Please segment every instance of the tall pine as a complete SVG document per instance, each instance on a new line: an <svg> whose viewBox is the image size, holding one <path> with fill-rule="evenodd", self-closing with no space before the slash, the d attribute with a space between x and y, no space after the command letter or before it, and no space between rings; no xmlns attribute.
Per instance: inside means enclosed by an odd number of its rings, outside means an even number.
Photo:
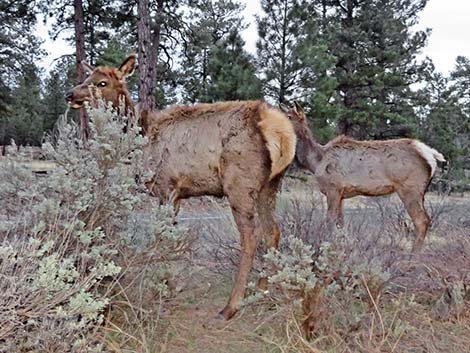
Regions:
<svg viewBox="0 0 470 353"><path fill-rule="evenodd" d="M207 101L211 102L220 101L258 99L262 98L261 82L256 75L256 67L254 63L254 58L244 50L244 42L239 33L234 30L219 44L214 47L208 65L208 71L210 78L207 91Z"/></svg>
<svg viewBox="0 0 470 353"><path fill-rule="evenodd" d="M181 69L179 73L179 81L183 89L184 100L191 102L204 102L211 101L209 94L209 88L211 80L211 76L209 70L209 64L212 58L213 53L232 32L238 31L244 28L241 13L243 7L240 2L232 0L200 0L190 2L190 13L186 20L187 24L187 28L183 43L181 65Z"/></svg>
<svg viewBox="0 0 470 353"><path fill-rule="evenodd" d="M349 0L328 1L324 0L313 0L317 10L319 36L327 45L327 53L332 60L329 68L322 73L325 77L322 82L330 82L325 88L326 94L322 95L317 93L317 98L324 100L316 103L317 107L316 112L322 114L317 105L331 106L322 110L327 114L334 111L337 133L350 135L357 138L375 138L380 139L393 137L414 135L416 131L416 117L413 107L416 103L417 97L411 88L413 84L422 82L427 63L418 60L417 56L426 43L428 32L411 30L417 21L420 11L425 7L427 0L369 0L365 1Z"/></svg>
<svg viewBox="0 0 470 353"><path fill-rule="evenodd" d="M31 28L35 26L37 10L34 2L20 0L16 1L0 1L0 22L2 26L0 33L0 145L9 144L12 137L19 143L37 143L42 132L33 129L41 129L41 119L35 99L39 97L39 87L40 83L38 69L35 65L44 54L40 47L40 40L32 34Z"/></svg>
<svg viewBox="0 0 470 353"><path fill-rule="evenodd" d="M297 0L262 0L261 4L264 14L257 17L259 39L257 43L258 69L263 79L264 94L279 103L285 103L290 98L298 96L298 90L300 86L303 73L307 68L300 60L301 51L308 17L308 9L303 1Z"/></svg>
<svg viewBox="0 0 470 353"><path fill-rule="evenodd" d="M39 145L42 139L44 130L43 124L42 107L40 98L41 84L40 76L38 67L32 63L23 66L22 71L17 83L12 91L13 95L11 110L7 117L7 138L12 139L19 145Z"/></svg>

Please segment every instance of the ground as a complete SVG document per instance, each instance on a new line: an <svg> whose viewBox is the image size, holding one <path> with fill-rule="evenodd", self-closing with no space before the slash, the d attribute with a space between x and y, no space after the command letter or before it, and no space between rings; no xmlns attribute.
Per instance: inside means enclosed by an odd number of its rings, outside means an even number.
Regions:
<svg viewBox="0 0 470 353"><path fill-rule="evenodd" d="M302 316L297 302L283 303L271 299L248 305L231 321L220 320L217 315L225 304L230 292L234 267L237 260L238 236L226 202L207 198L184 201L178 220L196 235L195 251L191 256L191 265L179 270L183 280L172 285L173 293L157 310L150 310L152 315L144 317L139 328L128 327L122 315L109 315L109 348L116 352L172 352L176 353L195 352L203 353L222 352L419 352L467 352L470 344L469 278L466 274L470 261L470 195L442 195L429 192L426 197L427 208L434 222L422 254L410 257L408 252L395 268L395 276L368 311L366 298L347 297L341 292L324 303L325 311L319 320L317 330L310 341L305 339L301 328ZM375 198L359 197L346 201L346 231L352 234L378 234L378 246L396 237L404 252L409 251L413 237L411 224L397 197ZM291 218L297 209L318 223L323 219L325 199L317 191L313 178L297 175L293 178L287 178L278 197L278 217L284 233L289 231L292 221L304 222L306 218ZM124 345L122 340L124 334L129 336Z"/></svg>

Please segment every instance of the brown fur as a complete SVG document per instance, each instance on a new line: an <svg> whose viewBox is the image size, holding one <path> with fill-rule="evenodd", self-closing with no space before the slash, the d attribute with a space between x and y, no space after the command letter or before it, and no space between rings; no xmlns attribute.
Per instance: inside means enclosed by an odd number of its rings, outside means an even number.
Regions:
<svg viewBox="0 0 470 353"><path fill-rule="evenodd" d="M260 111L261 120L258 124L266 142L272 163L270 180L287 168L293 159L295 155L296 137L292 125L285 119L285 115L276 109L270 108L265 105Z"/></svg>
<svg viewBox="0 0 470 353"><path fill-rule="evenodd" d="M126 83L126 78L133 73L134 67L127 67L128 60L132 58L135 60L135 56L130 56L119 68L101 67L94 68L86 63L82 63L83 68L88 75L84 82L76 86L66 94L66 99L71 107L77 109L83 107L84 103L93 104L97 98L102 97L107 101L112 102L114 107L119 110L123 108L122 115L135 116L133 104L130 98ZM103 82L106 86L100 86Z"/></svg>
<svg viewBox="0 0 470 353"><path fill-rule="evenodd" d="M436 151L416 140L410 139L402 139L378 141L358 141L345 136L339 136L323 146L315 141L308 127L305 114L301 107L297 105L287 113L293 123L297 138L297 146L296 157L300 164L314 173L318 182L321 192L327 196L329 224L343 225L342 200L360 195L373 196L387 195L396 192L402 201L415 226L417 237L414 244L414 250L421 248L430 224L430 219L424 207L424 195L432 177L433 168L430 164L436 160L444 161L443 156ZM420 145L429 152L427 156L416 146Z"/></svg>
<svg viewBox="0 0 470 353"><path fill-rule="evenodd" d="M145 164L153 176L145 182L151 193L164 202L169 201L178 209L180 200L185 198L204 195L227 196L241 238L242 250L239 268L229 301L221 313L228 320L239 310L242 301L259 238L264 237L266 248L277 247L280 235L274 216L276 193L285 169L295 156L295 135L292 125L284 114L260 101L247 101L245 102L230 102L184 106L175 106L149 115L145 123L146 132L151 142L144 148ZM96 68L87 80L91 84L96 83L107 71L106 77L111 78L113 70L117 70L115 80L110 87L120 88L118 93L103 89L101 93L103 98L117 104L117 98L123 91L128 98L125 85L121 85L119 75L123 69ZM75 92L82 101L93 97L82 95L83 89L79 86L74 88L70 103L73 107ZM129 110L135 111L132 102L128 99ZM127 64L123 72L132 71Z"/></svg>

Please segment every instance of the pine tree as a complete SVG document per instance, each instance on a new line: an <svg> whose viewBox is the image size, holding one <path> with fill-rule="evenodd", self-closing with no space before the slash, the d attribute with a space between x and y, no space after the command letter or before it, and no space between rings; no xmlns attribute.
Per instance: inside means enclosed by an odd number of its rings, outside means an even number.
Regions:
<svg viewBox="0 0 470 353"><path fill-rule="evenodd" d="M181 40L185 26L182 19L182 10L186 3L178 0L141 0L130 2L122 2L116 9L111 26L117 31L117 35L113 37L113 42L118 43L119 48L127 48L126 55L137 51L139 55L139 72L136 78L131 78L130 83L131 90L135 79L139 81L139 100L141 107L145 110L151 110L155 108L161 108L174 101L175 75L172 65L176 58L176 52ZM119 62L123 61L121 56Z"/></svg>
<svg viewBox="0 0 470 353"><path fill-rule="evenodd" d="M208 64L208 72L210 77L210 81L208 85L207 101L212 102L218 101L241 100L258 99L262 98L261 85L261 81L255 76L256 68L253 62L253 58L244 50L244 42L238 32L234 30L220 44L213 48L211 57Z"/></svg>
<svg viewBox="0 0 470 353"><path fill-rule="evenodd" d="M288 98L296 97L296 91L300 86L301 80L306 66L301 63L300 58L308 15L308 8L299 0L261 0L261 6L266 15L257 18L259 39L257 43L258 67L263 79L264 90L265 94L280 103L285 103Z"/></svg>
<svg viewBox="0 0 470 353"><path fill-rule="evenodd" d="M470 116L470 59L459 55L456 59L456 64L455 69L451 72L452 88L454 91L467 116Z"/></svg>
<svg viewBox="0 0 470 353"><path fill-rule="evenodd" d="M0 33L0 138L4 144L5 134L6 115L11 111L12 98L12 91L17 83L17 78L22 75L22 71L25 65L39 60L44 54L39 46L40 42L31 32L31 28L36 24L36 9L34 2L22 0L14 1L10 1L0 0L0 22L2 26Z"/></svg>
<svg viewBox="0 0 470 353"><path fill-rule="evenodd" d="M12 99L11 111L7 118L7 140L14 139L18 145L39 145L43 135L43 118L41 114L41 108L40 95L41 85L38 68L32 63L24 66L17 85L12 91L13 101Z"/></svg>
<svg viewBox="0 0 470 353"><path fill-rule="evenodd" d="M83 33L83 47L89 63L94 65L101 50L111 36L113 20L120 3L112 0L76 0L72 1L62 0L39 0L39 9L52 21L51 37L55 39L60 35L64 33L69 35L66 39L72 44L76 45L77 39L81 40L81 38L77 38L77 33L73 34L72 30L76 25L76 21L80 19ZM82 14L78 13L82 10Z"/></svg>
<svg viewBox="0 0 470 353"><path fill-rule="evenodd" d="M23 65L32 62L41 56L42 52L39 50L38 39L31 34L31 28L36 24L36 9L33 2L24 0L10 1L0 0L0 22L2 25L2 31L0 31L0 73L3 82L8 85L12 80L8 78L21 72Z"/></svg>
<svg viewBox="0 0 470 353"><path fill-rule="evenodd" d="M323 72L323 82L327 82L324 95L316 91L317 98L324 100L317 104L334 106L323 110L327 115L333 110L336 116L337 132L360 138L385 138L415 134L417 119L413 109L416 97L410 87L414 83L421 82L427 63L418 61L415 56L425 45L428 33L422 31L412 32L411 27L416 23L419 13L426 4L427 0L370 0L361 2L354 0L334 1L314 0L315 8L322 10L317 16L320 35L324 42L328 43L327 52L333 60L331 67ZM329 76L334 78L328 82ZM322 110L316 108L317 113Z"/></svg>
<svg viewBox="0 0 470 353"><path fill-rule="evenodd" d="M189 25L184 39L183 56L181 62L181 69L179 73L180 80L184 93L184 100L192 102L211 100L208 93L210 81L209 64L214 49L234 30L242 30L244 27L241 16L241 12L244 8L238 1L228 0L200 0L191 2L190 14L186 21Z"/></svg>
<svg viewBox="0 0 470 353"><path fill-rule="evenodd" d="M452 93L452 97L458 106L461 112L453 122L452 126L454 134L454 144L460 151L460 158L457 158L462 169L470 169L470 59L466 57L460 56L456 60L456 64L455 69L450 73L451 84L450 89ZM468 183L468 176L467 178L467 185Z"/></svg>
<svg viewBox="0 0 470 353"><path fill-rule="evenodd" d="M419 138L433 147L439 150L445 157L448 162L447 177L453 181L457 181L463 178L463 171L466 165L470 160L465 160L470 153L470 117L466 111L467 105L461 94L461 88L465 92L466 83L459 81L461 72L465 72L460 64L463 64L462 58L458 59L456 68L451 74L449 78L438 72L432 66L426 73L426 85L416 93L421 96L419 106L415 106L419 117ZM468 80L463 74L463 81Z"/></svg>
<svg viewBox="0 0 470 353"><path fill-rule="evenodd" d="M43 128L46 133L51 131L55 126L55 124L60 115L64 114L67 108L67 105L64 99L66 93L74 85L75 79L75 63L73 57L67 56L61 58L50 72L44 83L41 114L43 119Z"/></svg>

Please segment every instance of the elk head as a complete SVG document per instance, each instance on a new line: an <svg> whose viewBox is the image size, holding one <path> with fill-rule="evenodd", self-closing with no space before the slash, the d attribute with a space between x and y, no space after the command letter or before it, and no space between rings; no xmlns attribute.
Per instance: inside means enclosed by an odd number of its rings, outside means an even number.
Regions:
<svg viewBox="0 0 470 353"><path fill-rule="evenodd" d="M103 67L102 66L95 68L85 62L81 63L83 69L87 75L87 77L84 82L76 86L65 95L65 99L72 108L77 109L82 107L85 102L93 102L97 98L101 98L106 101L112 102L115 108L119 108L121 104L130 105L130 100L126 85L126 78L133 74L136 64L136 55L132 54L123 61L119 68Z"/></svg>
<svg viewBox="0 0 470 353"><path fill-rule="evenodd" d="M302 136L307 134L309 130L305 111L303 109L297 101L294 101L294 105L290 108L284 105L285 104L280 104L280 108L287 116L292 123L294 127L296 134Z"/></svg>
<svg viewBox="0 0 470 353"><path fill-rule="evenodd" d="M289 108L281 104L280 109L287 115L293 126L297 137L296 156L296 161L303 167L315 173L318 163L323 159L323 149L321 145L316 142L308 125L306 114L305 112L298 102L295 101L293 106Z"/></svg>

